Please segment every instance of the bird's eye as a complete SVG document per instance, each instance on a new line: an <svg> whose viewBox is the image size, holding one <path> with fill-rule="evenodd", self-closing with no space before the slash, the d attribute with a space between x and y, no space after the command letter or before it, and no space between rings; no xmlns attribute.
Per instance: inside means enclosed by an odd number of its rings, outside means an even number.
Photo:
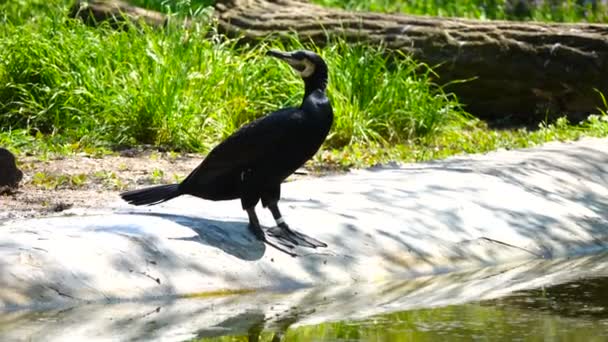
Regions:
<svg viewBox="0 0 608 342"><path fill-rule="evenodd" d="M291 66L299 72L303 72L306 69L306 65L302 63L296 63L298 64L294 64Z"/></svg>

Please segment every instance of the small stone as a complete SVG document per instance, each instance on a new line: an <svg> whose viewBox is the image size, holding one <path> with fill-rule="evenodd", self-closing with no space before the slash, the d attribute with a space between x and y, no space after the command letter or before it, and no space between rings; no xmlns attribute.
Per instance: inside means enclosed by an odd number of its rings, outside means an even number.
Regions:
<svg viewBox="0 0 608 342"><path fill-rule="evenodd" d="M0 193L5 193L10 192L18 187L19 182L23 179L23 175L22 171L17 168L15 158L11 152L4 148L0 148Z"/></svg>
<svg viewBox="0 0 608 342"><path fill-rule="evenodd" d="M61 212L70 209L73 205L72 203L58 202L59 203L55 203L50 209L51 211L56 212Z"/></svg>

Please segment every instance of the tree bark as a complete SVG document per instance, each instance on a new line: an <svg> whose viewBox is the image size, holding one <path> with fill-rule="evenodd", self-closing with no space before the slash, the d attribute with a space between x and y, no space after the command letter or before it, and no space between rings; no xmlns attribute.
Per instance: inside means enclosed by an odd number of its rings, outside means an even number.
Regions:
<svg viewBox="0 0 608 342"><path fill-rule="evenodd" d="M417 60L436 67L440 84L448 84L445 89L455 93L468 111L482 118L501 119L520 122L536 122L554 114L568 116L578 119L602 106L601 98L595 89L608 94L608 25L592 24L553 24L530 22L487 21L348 11L323 7L301 0L218 0L215 13L219 29L222 33L255 41L272 36L286 38L296 33L300 40L311 40L321 46L337 36L351 42L364 42L370 44L382 44L392 51L398 50L411 55ZM459 80L471 80L466 82L453 82Z"/></svg>
<svg viewBox="0 0 608 342"><path fill-rule="evenodd" d="M70 10L70 17L75 18L79 18L84 22L93 26L103 22L109 22L114 28L124 27L123 24L127 21L134 23L144 23L149 26L156 27L164 27L168 22L168 16L161 13L140 8L119 0L94 0L90 1L82 0L77 0Z"/></svg>

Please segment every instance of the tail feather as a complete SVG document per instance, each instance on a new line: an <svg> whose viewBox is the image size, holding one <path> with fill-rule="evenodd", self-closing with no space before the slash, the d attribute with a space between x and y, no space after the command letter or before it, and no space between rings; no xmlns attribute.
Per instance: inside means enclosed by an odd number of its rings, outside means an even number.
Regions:
<svg viewBox="0 0 608 342"><path fill-rule="evenodd" d="M152 205L164 202L181 195L181 193L178 188L179 184L171 184L169 185L163 185L125 192L121 193L120 196L127 202L134 205Z"/></svg>

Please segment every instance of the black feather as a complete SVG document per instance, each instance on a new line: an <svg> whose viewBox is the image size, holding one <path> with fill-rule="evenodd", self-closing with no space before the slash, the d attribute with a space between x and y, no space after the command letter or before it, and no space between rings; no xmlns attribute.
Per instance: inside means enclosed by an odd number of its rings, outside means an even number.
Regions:
<svg viewBox="0 0 608 342"><path fill-rule="evenodd" d="M125 192L120 194L123 199L129 203L135 205L151 205L164 202L181 195L178 184L171 184L167 185L163 185L147 188Z"/></svg>
<svg viewBox="0 0 608 342"><path fill-rule="evenodd" d="M313 248L328 246L322 242L290 229L283 219L278 208L281 183L315 154L327 136L333 121L333 110L325 92L328 79L328 67L320 56L312 52L303 50L291 52L269 51L269 55L282 59L297 69L299 64L292 61L306 61L311 73L301 74L305 85L304 97L300 106L295 108L283 108L244 125L212 150L196 169L191 172L180 184L164 185L122 193L121 197L132 205L151 205L161 203L184 194L215 201L222 200L240 199L242 208L247 212L249 219L249 229L258 239L292 256L295 254L269 240L261 226L255 212L255 207L260 200L263 206L268 207L279 226L268 235L289 249L298 246Z"/></svg>

